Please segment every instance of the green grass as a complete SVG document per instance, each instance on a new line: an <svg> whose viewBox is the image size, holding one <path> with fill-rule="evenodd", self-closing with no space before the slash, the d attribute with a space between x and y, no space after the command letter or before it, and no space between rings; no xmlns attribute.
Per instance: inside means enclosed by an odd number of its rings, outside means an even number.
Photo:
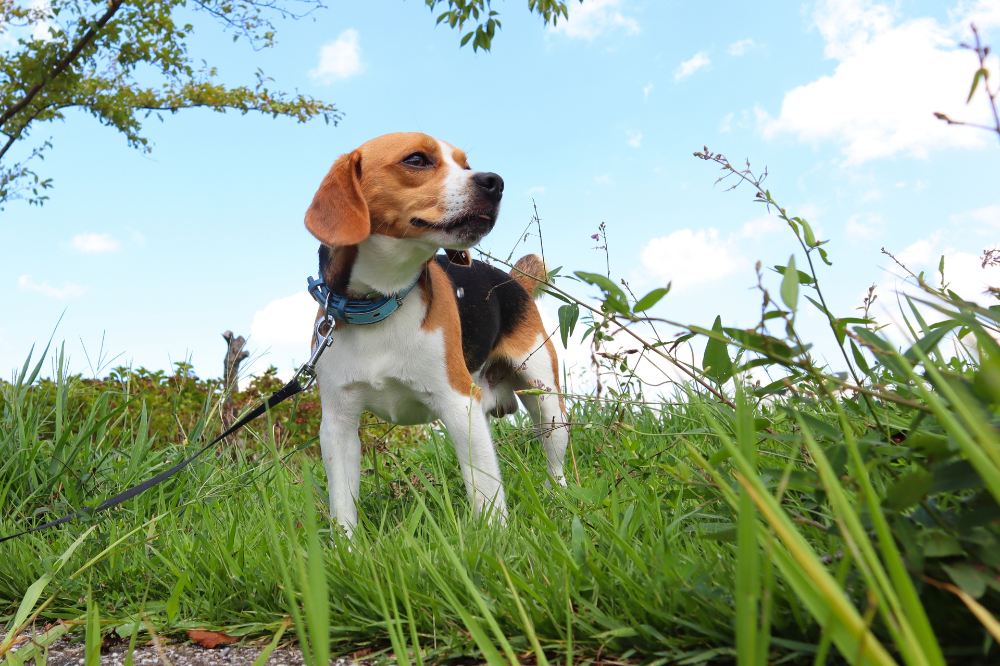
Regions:
<svg viewBox="0 0 1000 666"><path fill-rule="evenodd" d="M872 625L874 636L890 645L898 630L865 613L875 573L838 560L845 550L837 510L822 497L823 470L808 458L842 455L834 414L815 404L804 418L817 419L802 429L783 411L750 396L741 398L739 415L710 397L691 392L684 405L645 406L587 400L569 401L573 423L570 488L546 488L544 455L523 420L502 420L494 427L512 514L506 529L492 528L471 516L450 440L434 427L407 440L366 448L360 507L363 524L352 543L329 525L321 467L312 452L277 446L273 428L261 423L244 448L229 447L126 505L103 516L46 588L53 598L40 618L100 617L101 630L131 636L145 595L145 612L160 635L206 625L256 637L277 631L293 610L300 636L320 663L326 648L336 653L371 647L432 662L471 655L498 664L514 658L572 664L595 657L666 663L723 660L745 652L745 659L813 663L823 637L822 625L788 572L797 553L746 513L755 496L740 492L735 472L750 474L753 459L757 494L784 494L782 509L796 535L830 580L839 575L842 607ZM141 393L128 402L112 384L98 386L64 376L47 385L5 384L0 487L7 497L2 532L64 512L85 498L100 499L158 471L199 444L152 445ZM46 575L88 525L79 522L0 545L0 601L13 613L31 585ZM949 655L984 656L985 633L954 595L922 585ZM218 430L217 412L208 407L195 427L203 438ZM895 460L901 446L869 442L869 465L882 453ZM810 426L817 433L807 453L800 437ZM74 471L54 462L54 451L61 451ZM739 626L761 641L737 639ZM874 484L883 489L887 481L875 467ZM766 593L766 629L758 609ZM862 540L874 529L856 526ZM61 413L59 405L82 406Z"/></svg>

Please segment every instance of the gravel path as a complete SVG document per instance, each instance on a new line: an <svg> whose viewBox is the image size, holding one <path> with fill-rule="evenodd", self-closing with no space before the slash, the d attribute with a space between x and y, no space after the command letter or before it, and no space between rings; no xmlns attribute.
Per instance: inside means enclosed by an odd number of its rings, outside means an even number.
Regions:
<svg viewBox="0 0 1000 666"><path fill-rule="evenodd" d="M230 646L213 649L208 649L189 643L161 646L163 655L152 645L136 645L133 656L133 666L251 666L265 645ZM84 644L80 641L75 643L61 638L49 648L47 666L84 666ZM305 666L301 651L296 647L280 647L274 650L266 662L267 666ZM127 646L117 646L102 650L101 666L124 666ZM330 660L331 666L371 666L371 661L357 661L349 656Z"/></svg>

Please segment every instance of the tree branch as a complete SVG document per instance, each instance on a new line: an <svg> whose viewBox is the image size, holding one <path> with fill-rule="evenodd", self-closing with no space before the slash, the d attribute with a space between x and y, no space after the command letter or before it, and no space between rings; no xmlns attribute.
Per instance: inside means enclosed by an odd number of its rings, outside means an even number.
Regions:
<svg viewBox="0 0 1000 666"><path fill-rule="evenodd" d="M5 125L7 121L26 107L49 82L58 76L69 67L103 27L107 24L123 4L125 0L112 0L106 13L95 23L90 28L64 57L58 61L52 71L26 93L24 97L5 111L0 117L0 126Z"/></svg>

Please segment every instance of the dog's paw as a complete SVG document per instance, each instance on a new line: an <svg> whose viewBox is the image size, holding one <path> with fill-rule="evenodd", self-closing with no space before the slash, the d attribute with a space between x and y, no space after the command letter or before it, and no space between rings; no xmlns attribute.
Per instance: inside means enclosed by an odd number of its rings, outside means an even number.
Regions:
<svg viewBox="0 0 1000 666"><path fill-rule="evenodd" d="M563 488L567 487L567 483L564 476L556 477L556 485ZM551 488L552 484L551 477L544 482L544 486Z"/></svg>

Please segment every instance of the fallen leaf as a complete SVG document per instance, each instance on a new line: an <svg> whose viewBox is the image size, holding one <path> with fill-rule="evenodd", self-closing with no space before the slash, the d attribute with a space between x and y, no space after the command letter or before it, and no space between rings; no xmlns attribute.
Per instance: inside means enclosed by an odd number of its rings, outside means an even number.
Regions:
<svg viewBox="0 0 1000 666"><path fill-rule="evenodd" d="M211 649L220 645L237 642L240 638L228 636L225 632L217 632L198 630L188 630L186 633L189 638L200 646Z"/></svg>
<svg viewBox="0 0 1000 666"><path fill-rule="evenodd" d="M116 629L112 629L109 633L104 636L102 640L102 650L106 650L112 647L123 645L127 643L127 640L119 636Z"/></svg>

